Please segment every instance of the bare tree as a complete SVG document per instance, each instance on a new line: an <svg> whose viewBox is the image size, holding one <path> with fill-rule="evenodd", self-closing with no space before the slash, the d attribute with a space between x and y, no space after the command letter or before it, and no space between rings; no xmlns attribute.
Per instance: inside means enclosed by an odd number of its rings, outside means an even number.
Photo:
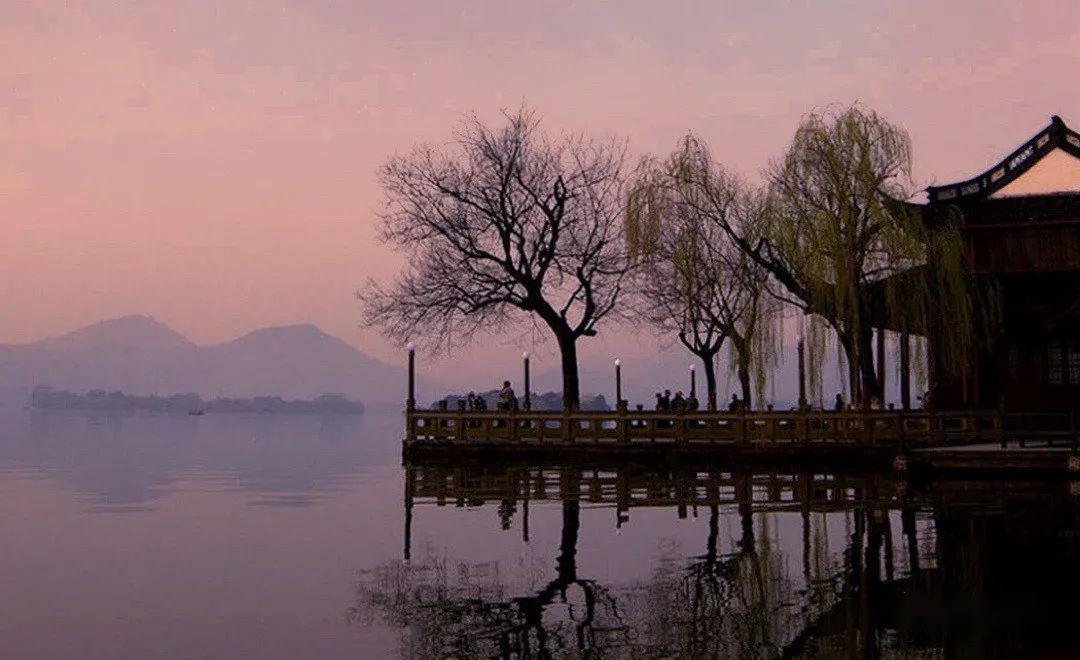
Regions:
<svg viewBox="0 0 1080 660"><path fill-rule="evenodd" d="M388 204L382 216L382 240L409 255L410 265L391 286L371 282L367 292L360 293L367 321L393 337L423 336L445 346L469 339L479 331L493 331L526 319L549 328L561 352L564 407L575 408L579 405L577 339L597 334L597 324L615 311L631 264L625 246L623 215L625 144L615 140L601 141L574 135L555 140L541 133L535 113L524 109L506 116L506 125L492 130L474 117L467 118L448 152L427 145L416 148L410 155L392 158L382 169L381 178Z"/></svg>
<svg viewBox="0 0 1080 660"><path fill-rule="evenodd" d="M746 406L751 402L751 368L770 352L761 340L769 336L766 326L772 321L770 299L766 295L768 272L742 252L729 237L725 227L743 227L756 217L760 205L743 183L712 162L704 143L688 135L677 150L662 164L647 159L640 168L628 204L628 224L632 247L641 255L637 290L642 316L662 333L674 333L685 347L702 361L706 380L708 410L717 409L716 356L728 341Z"/></svg>

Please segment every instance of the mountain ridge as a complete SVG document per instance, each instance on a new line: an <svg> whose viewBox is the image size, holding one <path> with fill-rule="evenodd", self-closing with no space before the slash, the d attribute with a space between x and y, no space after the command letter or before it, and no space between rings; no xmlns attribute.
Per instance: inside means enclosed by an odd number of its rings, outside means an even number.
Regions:
<svg viewBox="0 0 1080 660"><path fill-rule="evenodd" d="M281 396L287 398L312 398L327 393L338 393L357 398L369 405L395 405L404 401L406 376L404 368L385 364L313 324L298 324L258 328L228 341L200 346L155 318L145 315L130 315L105 319L63 334L28 343L0 345L0 389L25 394L38 385L81 391L91 389L121 390L140 394L165 394L188 391L211 397Z"/></svg>

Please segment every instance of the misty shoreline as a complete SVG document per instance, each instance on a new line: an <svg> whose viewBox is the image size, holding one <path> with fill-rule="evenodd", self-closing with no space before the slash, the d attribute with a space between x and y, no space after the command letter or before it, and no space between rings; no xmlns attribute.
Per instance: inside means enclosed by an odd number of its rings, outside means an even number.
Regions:
<svg viewBox="0 0 1080 660"><path fill-rule="evenodd" d="M325 394L310 400L295 399L287 400L277 396L259 396L247 398L221 397L205 400L199 394L147 395L134 395L117 390L109 392L98 389L79 393L40 386L32 391L28 404L29 408L36 410L103 411L139 411L174 414L200 414L214 413L245 414L362 414L365 410L362 402L349 399L341 394Z"/></svg>

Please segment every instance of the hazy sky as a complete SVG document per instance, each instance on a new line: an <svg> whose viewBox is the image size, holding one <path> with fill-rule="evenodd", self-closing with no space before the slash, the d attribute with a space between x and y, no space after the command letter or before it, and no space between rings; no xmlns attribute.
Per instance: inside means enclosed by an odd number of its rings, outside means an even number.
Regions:
<svg viewBox="0 0 1080 660"><path fill-rule="evenodd" d="M473 109L486 116L527 101L541 112L549 130L578 129L629 136L634 153L670 150L679 135L690 129L707 138L716 156L734 169L752 175L784 149L801 114L823 104L861 100L910 129L921 183L943 182L975 174L1045 125L1053 112L1080 126L1079 49L1080 2L1056 2L705 2L325 1L2 1L0 18L0 341L29 341L109 316L149 313L201 343L223 340L264 325L311 321L381 357L394 350L371 332L360 330L353 293L368 275L390 275L401 262L373 241L377 167L389 155L424 140L444 141L462 114Z"/></svg>

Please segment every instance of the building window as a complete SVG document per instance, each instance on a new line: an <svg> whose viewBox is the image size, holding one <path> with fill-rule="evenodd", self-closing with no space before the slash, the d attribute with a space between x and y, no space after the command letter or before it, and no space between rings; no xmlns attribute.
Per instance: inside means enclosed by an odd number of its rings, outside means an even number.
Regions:
<svg viewBox="0 0 1080 660"><path fill-rule="evenodd" d="M1075 385L1080 385L1080 342L1072 342L1069 347L1067 358L1068 379L1070 384Z"/></svg>
<svg viewBox="0 0 1080 660"><path fill-rule="evenodd" d="M1020 376L1020 366L1019 349L1015 347L1009 347L1007 353L1007 359L1008 375L1011 380L1018 380Z"/></svg>
<svg viewBox="0 0 1080 660"><path fill-rule="evenodd" d="M1052 385L1062 385L1065 381L1064 358L1063 345L1058 342L1047 343L1047 376L1048 382Z"/></svg>

